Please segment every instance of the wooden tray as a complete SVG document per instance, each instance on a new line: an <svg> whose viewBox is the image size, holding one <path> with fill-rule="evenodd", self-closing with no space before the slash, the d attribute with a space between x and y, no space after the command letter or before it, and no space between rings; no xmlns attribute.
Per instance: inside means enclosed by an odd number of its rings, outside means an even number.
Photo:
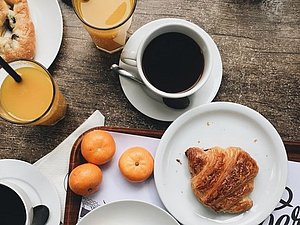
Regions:
<svg viewBox="0 0 300 225"><path fill-rule="evenodd" d="M69 173L77 166L85 162L85 161L80 152L80 146L83 135L88 132L92 130L99 129L109 131L129 134L145 136L150 137L159 138L163 135L164 131L156 130L144 130L128 128L106 127L104 126L102 127L98 127L92 128L83 133L76 141L73 146L71 152L70 156L69 169ZM73 193L68 186L67 189L66 201L64 219L64 225L75 225L77 222L80 207L81 203L81 197ZM300 142L283 141L288 154L288 159L292 161L296 161L300 162Z"/></svg>

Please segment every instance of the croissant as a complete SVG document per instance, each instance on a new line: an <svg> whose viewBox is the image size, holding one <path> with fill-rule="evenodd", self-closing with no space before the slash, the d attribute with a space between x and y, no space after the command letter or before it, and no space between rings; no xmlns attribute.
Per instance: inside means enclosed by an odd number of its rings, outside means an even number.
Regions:
<svg viewBox="0 0 300 225"><path fill-rule="evenodd" d="M231 147L224 149L220 147L214 147L206 150L196 147L190 147L185 153L188 159L189 170L191 174L191 184L192 190L196 197L201 203L217 212L236 213L241 213L247 211L252 207L253 203L249 196L254 187L254 181L259 169L257 163L249 154L238 147Z"/></svg>

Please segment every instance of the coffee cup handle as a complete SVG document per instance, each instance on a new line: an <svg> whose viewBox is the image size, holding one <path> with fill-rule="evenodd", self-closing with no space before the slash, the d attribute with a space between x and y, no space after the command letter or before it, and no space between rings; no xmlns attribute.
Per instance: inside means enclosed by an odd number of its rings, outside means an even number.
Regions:
<svg viewBox="0 0 300 225"><path fill-rule="evenodd" d="M126 64L132 66L137 67L137 60L136 62L137 52L135 51L123 51L120 58L121 58L121 61Z"/></svg>

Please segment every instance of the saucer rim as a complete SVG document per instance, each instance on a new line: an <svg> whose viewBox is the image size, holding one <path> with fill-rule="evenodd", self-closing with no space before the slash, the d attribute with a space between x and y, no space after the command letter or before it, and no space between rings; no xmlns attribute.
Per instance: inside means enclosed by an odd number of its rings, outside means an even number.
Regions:
<svg viewBox="0 0 300 225"><path fill-rule="evenodd" d="M30 191L35 192L36 196L39 200L37 201L33 201L33 205L43 204L49 207L50 214L47 223L44 225L59 224L61 220L61 206L59 197L56 189L53 183L44 176L34 165L22 160L14 159L0 159L0 168L5 167L5 172L0 170L0 182L1 180L5 181L6 180L21 186L20 183L22 183L30 189Z"/></svg>
<svg viewBox="0 0 300 225"><path fill-rule="evenodd" d="M214 59L211 73L215 76L210 76L206 82L195 94L190 97L191 102L194 102L197 97L202 97L206 99L201 102L197 102L184 109L172 109L168 107L158 100L151 97L147 94L147 90L134 82L124 77L119 76L120 83L123 91L125 95L128 100L134 107L136 109L143 114L153 119L168 122L172 122L183 113L191 109L203 104L210 103L214 99L218 92L221 84L223 72L222 69L222 62L220 53L217 46L209 34L200 27L195 25L200 29L207 35L206 37L211 45L212 49L212 56ZM139 45L136 40L148 29L151 29L151 27L163 26L165 24L170 23L170 21L175 21L179 23L192 23L183 19L167 18L162 19L154 20L144 25L134 32L127 42L122 51L127 51L130 45L135 47L135 49ZM123 63L120 58L119 62L119 66L137 75L137 68ZM136 100L142 93L146 98L142 101ZM208 92L203 92L204 89L212 89ZM136 90L133 93L132 89ZM139 94L134 94L137 92ZM154 109L155 104L156 106L154 110Z"/></svg>

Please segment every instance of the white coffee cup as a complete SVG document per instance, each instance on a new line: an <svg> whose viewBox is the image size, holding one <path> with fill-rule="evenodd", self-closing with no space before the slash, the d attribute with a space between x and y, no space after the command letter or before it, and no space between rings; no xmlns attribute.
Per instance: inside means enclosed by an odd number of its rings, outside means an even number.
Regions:
<svg viewBox="0 0 300 225"><path fill-rule="evenodd" d="M149 90L157 95L161 96L162 98L177 99L188 97L196 92L205 84L209 77L211 72L212 64L212 58L211 47L209 43L209 37L207 33L197 25L182 19L171 19L170 22L164 24L149 31L145 35L141 41L137 50L130 49L122 51L121 57L121 61L126 64L132 66L136 67L138 72L137 76L140 78ZM193 39L200 48L202 52L204 59L204 65L203 72L199 75L199 79L192 85L188 88L182 91L176 92L168 92L160 89L150 83L148 78L144 71L142 62L145 50L150 43L156 38L162 35L172 32L183 34ZM179 67L182 65L172 65L175 67Z"/></svg>
<svg viewBox="0 0 300 225"><path fill-rule="evenodd" d="M33 218L33 205L28 195L23 190L21 187L14 183L6 180L2 180L1 179L0 184L5 188L11 189L8 191L13 191L18 196L21 201L20 206L20 210L25 210L25 221L24 225L31 225ZM1 207L5 208L7 205L6 206L4 201L3 203L3 199L1 199L2 203Z"/></svg>

